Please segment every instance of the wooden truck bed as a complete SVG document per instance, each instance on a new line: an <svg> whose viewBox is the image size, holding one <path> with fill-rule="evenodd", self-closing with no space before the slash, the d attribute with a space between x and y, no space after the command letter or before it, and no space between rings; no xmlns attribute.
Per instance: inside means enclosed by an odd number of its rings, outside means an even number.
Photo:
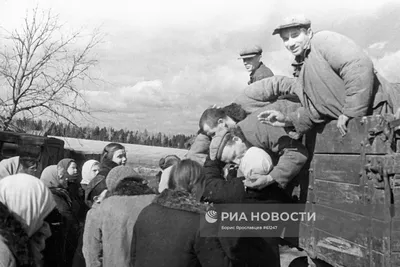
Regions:
<svg viewBox="0 0 400 267"><path fill-rule="evenodd" d="M342 138L334 122L329 123L313 137L308 136L307 144L314 152L309 171L309 178L303 187L307 192L306 210L316 212L316 221L300 224L300 247L306 250L310 257L320 259L333 266L370 267L391 267L400 266L400 162L399 137L398 133L394 132L391 123L379 116L372 116L361 119L355 119L349 122L349 133Z"/></svg>

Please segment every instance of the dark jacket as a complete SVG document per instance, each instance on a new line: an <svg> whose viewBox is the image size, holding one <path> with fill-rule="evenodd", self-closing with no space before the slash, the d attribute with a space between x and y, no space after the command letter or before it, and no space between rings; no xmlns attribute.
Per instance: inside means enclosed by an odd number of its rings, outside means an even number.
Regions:
<svg viewBox="0 0 400 267"><path fill-rule="evenodd" d="M33 259L30 255L29 240L28 236L24 229L24 227L21 223L13 214L4 204L0 202L0 266L11 267L33 266Z"/></svg>
<svg viewBox="0 0 400 267"><path fill-rule="evenodd" d="M229 266L230 262L218 238L210 238L200 237L200 216L204 216L207 206L198 202L186 192L166 189L154 199L153 203L143 209L138 218L134 230L134 238L132 247L134 255L134 266L141 267L168 267L180 267L213 266L218 267Z"/></svg>
<svg viewBox="0 0 400 267"><path fill-rule="evenodd" d="M119 165L114 162L106 159L104 161L100 163L100 168L99 172L95 177L95 178L90 181L85 191L85 201L88 206L91 207L93 203L93 197L98 196L103 190L107 189L107 188L105 180L108 174L114 167L118 166Z"/></svg>
<svg viewBox="0 0 400 267"><path fill-rule="evenodd" d="M251 72L250 77L250 81L249 79L248 84L251 84L262 79L274 76L273 72L261 62L260 61L260 66L259 64L258 68Z"/></svg>
<svg viewBox="0 0 400 267"><path fill-rule="evenodd" d="M151 203L155 196L154 192L145 185L139 184L135 181L123 180L118 185L115 191L99 205L93 208L88 212L83 239L83 251L87 267L102 266L132 266L132 251L131 247L133 236L133 229L137 218L142 209Z"/></svg>
<svg viewBox="0 0 400 267"><path fill-rule="evenodd" d="M44 252L45 258L45 266L71 266L74 254L78 245L78 240L81 230L81 229L77 214L73 211L73 200L71 199L67 190L62 188L50 188L56 203L56 210L49 215L48 221L53 235L46 240L46 247Z"/></svg>

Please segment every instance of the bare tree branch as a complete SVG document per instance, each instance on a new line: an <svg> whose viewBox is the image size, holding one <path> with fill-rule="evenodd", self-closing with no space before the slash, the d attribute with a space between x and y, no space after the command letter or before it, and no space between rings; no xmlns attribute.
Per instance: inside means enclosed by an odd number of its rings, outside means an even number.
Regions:
<svg viewBox="0 0 400 267"><path fill-rule="evenodd" d="M83 115L91 115L88 106L80 89L76 85L78 81L86 80L91 81L89 70L98 63L91 55L93 50L101 41L101 33L96 29L87 41L83 42L85 36L79 31L68 35L64 34L58 16L53 15L51 11L45 12L39 12L39 8L34 8L31 15L27 14L24 20L22 29L10 31L5 38L10 46L6 46L0 52L0 79L5 80L6 97L0 100L4 116L0 117L0 126L5 130L12 126L12 122L17 115L29 112L31 116L40 115L50 115L56 118L61 118L73 124L74 114Z"/></svg>

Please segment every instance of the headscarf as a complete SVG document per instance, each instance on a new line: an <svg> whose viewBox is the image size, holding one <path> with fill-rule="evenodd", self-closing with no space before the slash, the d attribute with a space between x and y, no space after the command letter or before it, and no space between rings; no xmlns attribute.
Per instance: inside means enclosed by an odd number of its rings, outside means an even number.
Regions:
<svg viewBox="0 0 400 267"><path fill-rule="evenodd" d="M0 180L0 201L7 206L10 210L16 214L26 228L26 231L29 238L40 229L43 228L44 220L56 206L56 204L50 191L45 185L45 184L35 177L30 175L21 173L21 174L12 175Z"/></svg>
<svg viewBox="0 0 400 267"><path fill-rule="evenodd" d="M75 160L70 158L67 158L60 160L57 165L58 169L60 169L63 176L64 177L68 177L68 179L71 183L72 182L76 181L77 177L78 176L73 176L69 175L67 171L69 166L72 162L75 162Z"/></svg>
<svg viewBox="0 0 400 267"><path fill-rule="evenodd" d="M50 165L44 169L41 175L40 180L49 188L55 188L62 187L61 184L59 180L57 169L57 165Z"/></svg>
<svg viewBox="0 0 400 267"><path fill-rule="evenodd" d="M89 182L96 176L93 176L91 171L94 166L101 164L96 160L89 160L85 162L82 167L82 179L81 184L89 184Z"/></svg>

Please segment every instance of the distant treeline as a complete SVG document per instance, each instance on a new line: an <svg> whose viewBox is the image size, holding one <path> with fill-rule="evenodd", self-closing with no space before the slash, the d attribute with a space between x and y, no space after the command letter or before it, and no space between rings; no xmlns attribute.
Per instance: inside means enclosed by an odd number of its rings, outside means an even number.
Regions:
<svg viewBox="0 0 400 267"><path fill-rule="evenodd" d="M27 132L33 132L56 136L60 136L83 139L95 140L144 145L188 149L190 146L190 141L193 136L187 136L182 134L172 135L167 135L161 132L155 133L149 133L146 129L143 131L135 131L119 129L119 130L109 127L89 127L91 126L79 127L71 124L61 123L57 123L49 121L35 120L24 118L15 121L16 126L23 129Z"/></svg>

